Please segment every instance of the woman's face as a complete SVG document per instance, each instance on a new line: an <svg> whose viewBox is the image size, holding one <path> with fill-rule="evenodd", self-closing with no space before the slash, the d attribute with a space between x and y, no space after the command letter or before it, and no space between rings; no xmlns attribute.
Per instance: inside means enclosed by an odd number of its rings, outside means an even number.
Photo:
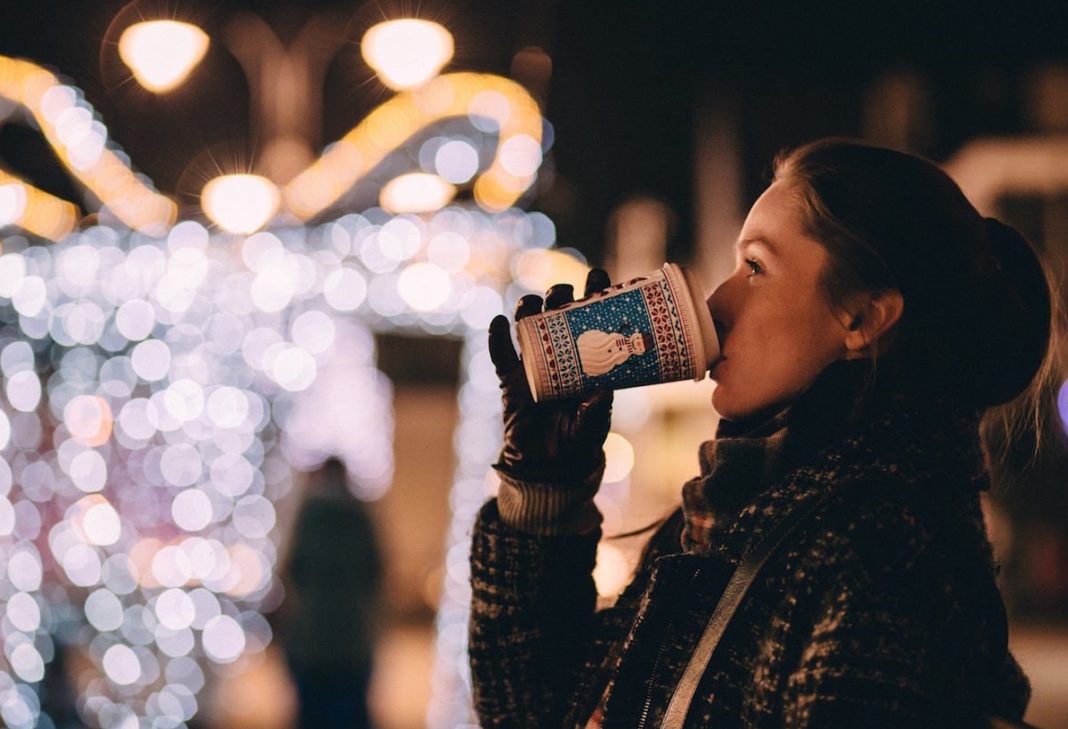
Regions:
<svg viewBox="0 0 1068 729"><path fill-rule="evenodd" d="M834 313L820 284L821 276L830 259L824 247L803 233L800 202L789 185L777 181L755 202L743 226L736 252L737 265L733 274L711 294L707 302L721 338L722 359L710 371L717 385L712 396L712 404L722 417L733 421L783 406L797 396L826 367L846 353L847 323Z"/></svg>

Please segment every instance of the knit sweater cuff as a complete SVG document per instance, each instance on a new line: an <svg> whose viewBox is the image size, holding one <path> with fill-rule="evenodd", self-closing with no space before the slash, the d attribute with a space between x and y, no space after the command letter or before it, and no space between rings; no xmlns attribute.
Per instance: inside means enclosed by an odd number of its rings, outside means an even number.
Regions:
<svg viewBox="0 0 1068 729"><path fill-rule="evenodd" d="M544 482L521 478L499 465L494 466L500 477L501 482L497 500L499 515L503 523L521 532L543 536L557 536L589 534L597 530L601 524L602 516L593 501L604 472L604 458L587 477L570 482Z"/></svg>

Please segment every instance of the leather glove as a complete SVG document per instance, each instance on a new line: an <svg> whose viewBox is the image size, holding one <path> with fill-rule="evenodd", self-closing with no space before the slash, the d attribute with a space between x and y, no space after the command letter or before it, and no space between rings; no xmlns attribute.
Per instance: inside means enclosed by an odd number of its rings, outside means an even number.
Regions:
<svg viewBox="0 0 1068 729"><path fill-rule="evenodd" d="M489 352L499 378L503 401L504 444L496 467L518 478L543 483L579 482L593 473L603 462L602 447L610 428L613 393L610 389L601 389L580 397L537 403L533 400L523 366L513 346L509 323L506 317L498 314L489 325ZM549 289L544 300L536 295L525 296L516 303L515 320L546 310L558 308L573 300L573 288L568 284L556 284ZM593 269L587 274L585 296L610 287L610 279L603 269Z"/></svg>

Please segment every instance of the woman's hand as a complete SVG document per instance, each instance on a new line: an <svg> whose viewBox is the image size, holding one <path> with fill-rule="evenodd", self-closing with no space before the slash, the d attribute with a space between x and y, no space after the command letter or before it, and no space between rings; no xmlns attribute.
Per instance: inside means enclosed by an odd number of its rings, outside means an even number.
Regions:
<svg viewBox="0 0 1068 729"><path fill-rule="evenodd" d="M590 475L601 464L603 443L610 429L613 392L608 389L598 390L585 396L538 403L533 401L523 366L512 344L509 321L499 314L489 325L489 351L500 381L504 408L504 443L497 465L519 479L544 482L579 481ZM536 295L525 296L516 303L515 320L546 310L558 308L573 300L573 288L567 284L556 284L549 289L544 300ZM609 287L610 279L603 269L592 269L587 275L585 297Z"/></svg>

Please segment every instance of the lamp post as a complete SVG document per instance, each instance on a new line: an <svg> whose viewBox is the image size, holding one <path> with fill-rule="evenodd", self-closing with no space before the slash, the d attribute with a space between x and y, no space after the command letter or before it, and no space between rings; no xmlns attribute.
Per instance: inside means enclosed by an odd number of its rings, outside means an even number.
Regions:
<svg viewBox="0 0 1068 729"><path fill-rule="evenodd" d="M279 185L286 183L312 161L319 139L322 117L322 90L328 63L346 42L345 36L337 32L338 18L328 14L315 15L303 25L289 44L284 44L272 28L260 17L252 14L242 14L229 23L224 34L226 46L242 65L249 87L251 108L251 129L257 149L262 149L256 170Z"/></svg>
<svg viewBox="0 0 1068 729"><path fill-rule="evenodd" d="M289 182L312 163L322 121L322 89L328 63L347 42L345 34L336 30L345 20L329 13L317 14L307 21L287 45L261 17L245 12L228 23L223 36L226 47L241 64L249 88L254 149L261 150L252 174L229 175L209 181L201 193L202 207L211 221L233 233L252 233L279 213L282 201L277 189ZM437 75L452 58L454 46L451 34L437 22L408 18L381 22L367 30L360 45L363 58L387 87L399 91L417 88ZM202 61L211 40L205 31L190 23L167 20L143 20L126 27L119 40L119 54L137 82L150 91L161 95L179 87ZM382 205L392 212L412 212L439 209L450 201L456 190L436 176L398 177L383 193Z"/></svg>
<svg viewBox="0 0 1068 729"><path fill-rule="evenodd" d="M130 69L141 86L155 93L165 93L181 85L206 54L210 41L206 33L195 25L171 20L156 20L137 23L124 31L119 41L119 54L125 65Z"/></svg>

